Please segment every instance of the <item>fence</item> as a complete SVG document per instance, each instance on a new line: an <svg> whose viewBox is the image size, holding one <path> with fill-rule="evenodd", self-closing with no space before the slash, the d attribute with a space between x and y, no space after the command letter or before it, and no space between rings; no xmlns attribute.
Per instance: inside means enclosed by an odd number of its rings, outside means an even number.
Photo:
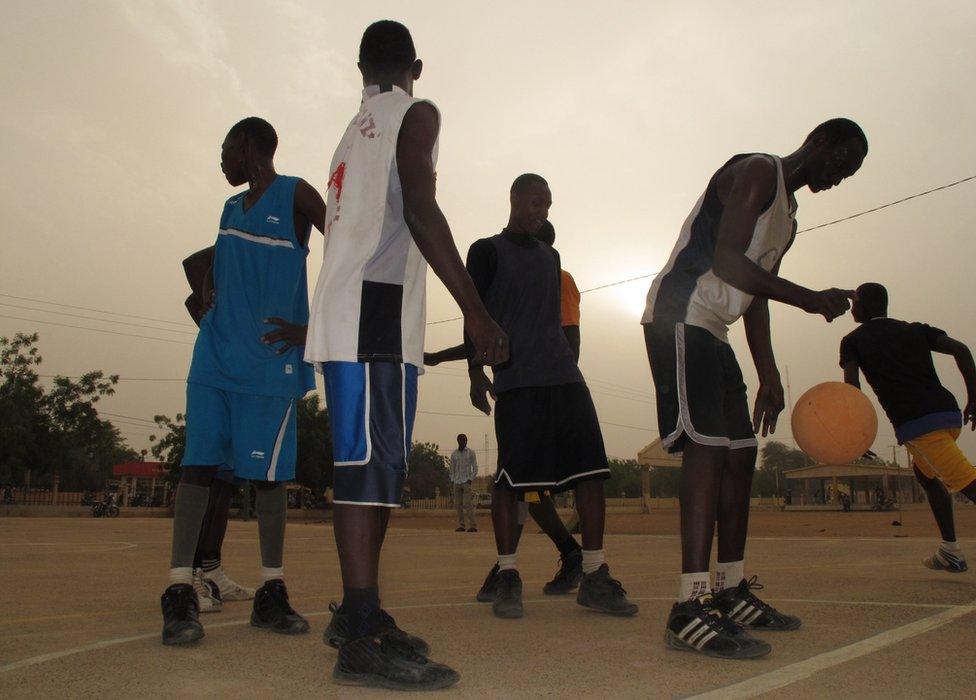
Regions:
<svg viewBox="0 0 976 700"><path fill-rule="evenodd" d="M83 492L68 492L60 491L56 493L50 489L45 488L31 489L24 489L14 488L9 490L10 496L10 504L21 505L41 505L74 506L82 505ZM104 498L104 493L95 493L94 497L96 501ZM7 502L5 497L2 502Z"/></svg>

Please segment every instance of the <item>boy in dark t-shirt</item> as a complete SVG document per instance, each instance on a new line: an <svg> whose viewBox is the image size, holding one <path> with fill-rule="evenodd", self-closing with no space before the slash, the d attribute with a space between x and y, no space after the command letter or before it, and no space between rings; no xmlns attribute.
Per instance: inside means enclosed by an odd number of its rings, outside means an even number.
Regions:
<svg viewBox="0 0 976 700"><path fill-rule="evenodd" d="M885 287L876 283L866 283L858 287L852 313L859 327L843 338L840 347L840 361L846 383L859 387L859 370L863 372L894 428L898 442L908 447L916 476L926 492L943 540L937 553L923 562L930 568L959 573L969 568L956 541L950 492L959 492L976 502L976 469L959 448L956 441L964 424L969 423L976 431L976 367L971 353L965 344L951 338L943 330L921 323L909 323L887 317L888 296ZM932 352L953 355L965 381L969 397L962 413L954 396L940 383L932 358Z"/></svg>

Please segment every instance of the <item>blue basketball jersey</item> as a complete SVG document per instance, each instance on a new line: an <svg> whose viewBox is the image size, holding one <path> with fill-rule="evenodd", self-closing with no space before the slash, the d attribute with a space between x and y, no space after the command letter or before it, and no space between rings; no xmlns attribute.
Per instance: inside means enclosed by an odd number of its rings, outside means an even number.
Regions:
<svg viewBox="0 0 976 700"><path fill-rule="evenodd" d="M239 393L270 396L300 397L314 388L314 369L303 361L303 348L293 348L279 356L275 349L281 345L266 345L260 338L277 327L264 322L265 318L278 317L294 324L307 325L309 316L306 267L307 245L296 238L294 224L294 194L298 178L279 175L247 212L244 208L246 192L234 195L227 200L221 218L214 259L215 306L202 318L187 381Z"/></svg>

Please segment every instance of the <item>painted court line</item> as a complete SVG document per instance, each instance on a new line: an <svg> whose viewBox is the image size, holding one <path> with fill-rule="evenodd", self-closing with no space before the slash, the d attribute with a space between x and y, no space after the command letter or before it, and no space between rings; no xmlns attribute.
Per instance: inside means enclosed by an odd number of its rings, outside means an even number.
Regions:
<svg viewBox="0 0 976 700"><path fill-rule="evenodd" d="M160 632L143 634L104 640L23 659L0 666L0 674L38 665L70 656L134 642L160 638ZM954 613L952 617L940 623L931 625L907 636L913 636L942 625L956 618L976 610L976 604L951 607L944 612L884 633L863 641L800 663L784 667L783 671L865 643L938 618L948 613ZM801 599L790 600L780 599L784 602L823 604L930 607L947 608L945 604L899 603L895 602L811 600ZM388 607L389 611L398 611L455 607L484 607L483 603L472 601L425 604L407 604ZM249 624L249 618L206 625L207 630L244 626ZM552 598L525 599L526 604L553 604L565 603L569 601ZM673 601L673 597L667 596L631 597L634 601ZM871 652L907 637L904 636L849 658L853 658ZM304 613L304 617L317 617L330 614L329 610ZM711 693L722 692L724 698L725 688L696 697L720 697ZM750 680L757 681L777 673L773 672ZM731 695L728 697L747 697L751 692L744 695ZM810 675L821 669L817 668L806 675ZM844 663L845 659L830 664ZM730 689L737 688L740 684L734 684ZM783 685L796 681L791 680ZM770 689L783 686L777 685ZM799 680L805 676L794 679Z"/></svg>
<svg viewBox="0 0 976 700"><path fill-rule="evenodd" d="M688 697L700 700L727 700L737 698L749 698L785 687L810 677L817 673L869 654L943 626L976 610L976 604L971 604L956 606L914 622L883 632L868 638L740 682Z"/></svg>

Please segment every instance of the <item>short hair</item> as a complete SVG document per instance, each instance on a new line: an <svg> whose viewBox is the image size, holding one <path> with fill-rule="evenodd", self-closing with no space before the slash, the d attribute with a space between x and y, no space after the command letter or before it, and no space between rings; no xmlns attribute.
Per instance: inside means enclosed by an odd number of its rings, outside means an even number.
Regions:
<svg viewBox="0 0 976 700"><path fill-rule="evenodd" d="M522 192L530 186L538 184L548 186L547 181L540 175L532 173L526 173L518 176L513 182L510 192L514 194Z"/></svg>
<svg viewBox="0 0 976 700"><path fill-rule="evenodd" d="M462 433L457 435L457 439L459 439L464 438L466 441L467 439L467 435Z"/></svg>
<svg viewBox="0 0 976 700"><path fill-rule="evenodd" d="M360 43L359 62L373 71L383 74L389 74L407 70L416 60L416 52L410 32L403 24L390 20L382 20L372 23L364 32Z"/></svg>
<svg viewBox="0 0 976 700"><path fill-rule="evenodd" d="M265 156L270 157L274 155L278 144L277 134L271 124L261 118L252 116L241 120L231 127L229 135L234 136L241 134L254 144L259 154Z"/></svg>
<svg viewBox="0 0 976 700"><path fill-rule="evenodd" d="M555 230L553 225L549 220L545 220L536 235L539 240L553 247L555 240Z"/></svg>
<svg viewBox="0 0 976 700"><path fill-rule="evenodd" d="M873 317L887 314L888 302L888 293L886 289L882 284L874 282L871 282L862 284L857 288L856 293L862 307L866 313Z"/></svg>
<svg viewBox="0 0 976 700"><path fill-rule="evenodd" d="M868 152L868 141L861 127L855 122L846 118L833 118L818 125L805 139L804 143L808 143L818 136L823 136L831 146L838 146L852 139L857 140L862 147L866 156Z"/></svg>

